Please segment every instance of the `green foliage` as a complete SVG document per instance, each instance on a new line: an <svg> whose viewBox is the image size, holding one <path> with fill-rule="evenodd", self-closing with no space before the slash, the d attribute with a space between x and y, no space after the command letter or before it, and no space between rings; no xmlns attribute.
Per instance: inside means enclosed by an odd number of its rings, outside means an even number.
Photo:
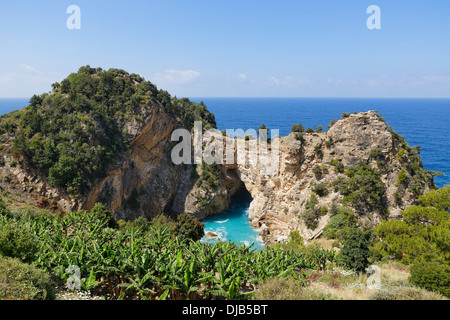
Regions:
<svg viewBox="0 0 450 320"><path fill-rule="evenodd" d="M304 132L304 128L302 124L300 123L296 124L295 124L291 126L291 131L294 132L298 133L303 132Z"/></svg>
<svg viewBox="0 0 450 320"><path fill-rule="evenodd" d="M221 165L216 163L213 163L209 165L204 162L203 161L200 170L201 168L201 173L199 177L196 182L196 185L200 187L204 184L205 185L209 188L214 190L215 189L220 186L223 175Z"/></svg>
<svg viewBox="0 0 450 320"><path fill-rule="evenodd" d="M407 186L408 184L408 175L406 171L402 168L398 176L396 186Z"/></svg>
<svg viewBox="0 0 450 320"><path fill-rule="evenodd" d="M381 155L382 157L382 149L380 148L375 148L370 151L370 157L376 159L380 157Z"/></svg>
<svg viewBox="0 0 450 320"><path fill-rule="evenodd" d="M376 209L383 215L387 213L386 203L384 198L385 190L384 184L381 180L381 175L379 171L362 162L361 162L356 166L348 169L345 173L348 179L339 179L334 181L333 184L336 190L340 192L344 197L343 202L345 204L350 203L361 212L365 212L367 207L369 210Z"/></svg>
<svg viewBox="0 0 450 320"><path fill-rule="evenodd" d="M326 184L324 183L320 183L314 186L313 185L312 191L320 197L323 197L327 195L328 193L328 189Z"/></svg>
<svg viewBox="0 0 450 320"><path fill-rule="evenodd" d="M314 133L314 129L310 127L309 127L304 131L307 133Z"/></svg>
<svg viewBox="0 0 450 320"><path fill-rule="evenodd" d="M328 130L329 129L333 126L335 125L338 120L339 119L332 119L328 125L327 126Z"/></svg>
<svg viewBox="0 0 450 320"><path fill-rule="evenodd" d="M201 223L197 218L193 218L190 214L184 213L177 216L177 221L174 228L174 232L176 236L182 239L191 239L196 241L200 239L204 236L204 223Z"/></svg>
<svg viewBox="0 0 450 320"><path fill-rule="evenodd" d="M316 164L313 168L312 170L316 177L317 178L321 178L323 173L321 166L320 166Z"/></svg>
<svg viewBox="0 0 450 320"><path fill-rule="evenodd" d="M354 228L356 227L356 219L353 214L353 213L349 208L345 207L340 207L329 211L334 212L336 209L336 213L332 215L327 225L324 227L322 235L324 237L327 239L336 239L340 241L343 241L348 233Z"/></svg>
<svg viewBox="0 0 450 320"><path fill-rule="evenodd" d="M421 262L423 263L414 264L411 268L411 275L409 281L415 285L432 291L440 293L446 296L446 297L450 297L450 265L442 263L434 262Z"/></svg>
<svg viewBox="0 0 450 320"><path fill-rule="evenodd" d="M349 113L342 113L341 115L341 119L344 119L350 117L351 113L352 112L347 112Z"/></svg>
<svg viewBox="0 0 450 320"><path fill-rule="evenodd" d="M39 245L32 229L30 225L25 223L21 220L10 218L7 216L0 216L0 255L17 258L25 262L32 262L39 248Z"/></svg>
<svg viewBox="0 0 450 320"><path fill-rule="evenodd" d="M104 70L87 66L80 68L78 72L70 74L60 85L54 85L52 93L32 96L30 105L22 110L13 112L0 118L0 128L14 134L13 145L11 151L15 154L24 158L26 165L38 171L48 178L51 185L66 188L73 194L85 194L96 181L105 176L109 166L118 154L127 150L133 137L128 131L129 123L136 125L143 125L153 110L162 106L165 112L170 114L175 123L188 129L192 128L194 121L202 121L204 130L216 127L214 115L209 112L203 103L197 104L185 99L172 98L166 91L158 90L154 85L135 74L129 74L123 70L115 69Z"/></svg>
<svg viewBox="0 0 450 320"><path fill-rule="evenodd" d="M315 146L314 149L316 155L320 158L324 157L323 156L322 146L319 144Z"/></svg>
<svg viewBox="0 0 450 320"><path fill-rule="evenodd" d="M308 228L312 230L316 229L318 225L318 219L321 215L321 210L319 206L318 205L318 201L317 197L313 194L312 193L310 198L306 203L305 207L305 211L301 214L301 217Z"/></svg>
<svg viewBox="0 0 450 320"><path fill-rule="evenodd" d="M298 132L300 133L295 133L295 136L294 136L296 140L302 142L303 144L304 140L304 133L302 132Z"/></svg>
<svg viewBox="0 0 450 320"><path fill-rule="evenodd" d="M33 266L24 263L17 259L0 256L0 300L50 300L54 299L56 290L53 287L50 281L50 277L41 270Z"/></svg>
<svg viewBox="0 0 450 320"><path fill-rule="evenodd" d="M346 236L341 250L339 253L346 266L350 269L355 271L362 272L369 266L370 246L371 246L370 237L370 233L361 231L359 228L353 228Z"/></svg>
<svg viewBox="0 0 450 320"><path fill-rule="evenodd" d="M115 228L118 227L117 223L112 214L105 206L97 202L88 214L93 218L91 219L101 222L106 226L111 228Z"/></svg>
<svg viewBox="0 0 450 320"><path fill-rule="evenodd" d="M320 125L316 128L315 132L318 133L322 133L323 131L323 127L324 126Z"/></svg>
<svg viewBox="0 0 450 320"><path fill-rule="evenodd" d="M375 228L376 233L383 241L376 244L384 256L391 257L399 260L404 263L415 263L431 261L450 261L450 216L448 212L448 194L450 186L446 186L445 188L431 191L427 194L419 198L419 205L409 207L402 212L403 220L391 220L383 222Z"/></svg>
<svg viewBox="0 0 450 320"><path fill-rule="evenodd" d="M344 173L344 171L345 169L341 159L334 159L329 163L336 168L334 168L334 171L337 173Z"/></svg>

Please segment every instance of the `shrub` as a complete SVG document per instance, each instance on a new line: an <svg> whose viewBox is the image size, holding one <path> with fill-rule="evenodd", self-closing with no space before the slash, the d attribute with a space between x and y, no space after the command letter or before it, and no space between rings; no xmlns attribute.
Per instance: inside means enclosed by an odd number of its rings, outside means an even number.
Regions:
<svg viewBox="0 0 450 320"><path fill-rule="evenodd" d="M13 219L9 219L6 217L0 217L0 255L17 258L25 262L32 262L34 259L39 247L38 240L27 223Z"/></svg>
<svg viewBox="0 0 450 320"><path fill-rule="evenodd" d="M329 163L336 168L333 170L337 173L343 173L344 171L344 166L342 162L342 160L338 159L334 159Z"/></svg>
<svg viewBox="0 0 450 320"><path fill-rule="evenodd" d="M321 210L319 206L318 208L318 201L317 197L313 194L312 194L310 199L306 202L306 208L304 212L303 212L301 216L303 220L308 228L313 230L317 228L318 224L318 219L321 215Z"/></svg>
<svg viewBox="0 0 450 320"><path fill-rule="evenodd" d="M341 115L341 119L344 119L350 117L351 113L352 112L347 112L349 113L342 113Z"/></svg>
<svg viewBox="0 0 450 320"><path fill-rule="evenodd" d="M93 219L101 221L107 226L112 228L116 228L118 226L117 223L112 214L105 206L99 203L96 203L89 213L93 218Z"/></svg>
<svg viewBox="0 0 450 320"><path fill-rule="evenodd" d="M402 185L407 186L408 182L408 176L406 171L402 168L399 174L397 179L397 183L396 186L400 186Z"/></svg>
<svg viewBox="0 0 450 320"><path fill-rule="evenodd" d="M332 119L328 125L327 126L328 130L329 129L333 126L334 126L334 124L339 120L337 119Z"/></svg>
<svg viewBox="0 0 450 320"><path fill-rule="evenodd" d="M304 133L302 132L298 132L300 133L295 133L295 139L303 143L304 141Z"/></svg>
<svg viewBox="0 0 450 320"><path fill-rule="evenodd" d="M51 300L55 298L55 293L56 291L51 284L49 276L41 270L28 264L22 263L17 259L0 256L0 300Z"/></svg>
<svg viewBox="0 0 450 320"><path fill-rule="evenodd" d="M353 228L346 236L340 254L346 266L354 271L363 272L369 265L368 259L370 255L370 250L369 248L371 244L370 239L370 232L364 232L357 228Z"/></svg>
<svg viewBox="0 0 450 320"><path fill-rule="evenodd" d="M293 132L297 132L297 133L305 131L304 130L304 128L302 124L300 123L292 125L291 130Z"/></svg>
<svg viewBox="0 0 450 320"><path fill-rule="evenodd" d="M315 131L317 133L322 133L323 131L323 126L321 125L319 125Z"/></svg>
<svg viewBox="0 0 450 320"><path fill-rule="evenodd" d="M304 131L307 133L314 133L314 129L310 127L309 127Z"/></svg>
<svg viewBox="0 0 450 320"><path fill-rule="evenodd" d="M437 292L446 296L450 298L450 265L442 263L434 262L423 262L425 263L414 264L411 268L411 274L409 280L413 284L431 291Z"/></svg>
<svg viewBox="0 0 450 320"><path fill-rule="evenodd" d="M174 234L179 237L183 239L189 238L195 241L201 239L204 235L204 223L201 223L197 218L193 218L190 214L184 213L177 216L177 221L174 228Z"/></svg>
<svg viewBox="0 0 450 320"><path fill-rule="evenodd" d="M326 196L328 193L328 189L325 183L320 183L316 185L312 188L312 191L319 196L322 197Z"/></svg>
<svg viewBox="0 0 450 320"><path fill-rule="evenodd" d="M323 155L322 146L320 145L316 145L314 148L314 150L317 156L321 158L323 157Z"/></svg>

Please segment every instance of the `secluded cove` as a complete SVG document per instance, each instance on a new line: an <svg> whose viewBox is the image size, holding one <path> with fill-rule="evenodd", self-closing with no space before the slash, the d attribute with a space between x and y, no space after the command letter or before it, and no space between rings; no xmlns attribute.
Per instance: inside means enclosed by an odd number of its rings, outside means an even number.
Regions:
<svg viewBox="0 0 450 320"><path fill-rule="evenodd" d="M219 215L202 220L205 225L205 235L200 241L214 243L218 240L223 241L237 241L242 244L249 246L254 242L253 248L262 249L264 245L262 240L258 233L259 229L252 228L249 218L249 207L253 197L247 192L242 192L232 197L229 210ZM206 234L211 233L218 236L214 237L211 237Z"/></svg>

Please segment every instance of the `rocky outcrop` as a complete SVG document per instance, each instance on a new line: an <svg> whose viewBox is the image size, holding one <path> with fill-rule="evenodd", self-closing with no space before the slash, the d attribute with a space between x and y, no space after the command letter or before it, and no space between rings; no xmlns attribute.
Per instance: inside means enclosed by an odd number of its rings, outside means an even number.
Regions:
<svg viewBox="0 0 450 320"><path fill-rule="evenodd" d="M408 180L412 180L410 160L406 157L402 158L397 155L402 148L408 148L375 111L349 115L346 119L337 121L326 133L305 133L302 140L294 132L280 139L280 157L278 174L272 175L260 174L261 168L257 166L239 165L236 172L253 198L250 208L250 220L253 226L261 228L261 234L267 243L271 243L285 240L291 231L298 230L303 237L308 240L318 237L329 220L330 213L319 216L316 229L308 228L301 217L306 208L306 203L314 192L314 186L321 183L327 190L327 195L317 196L319 207L329 208L333 203L340 204L344 196L333 188L333 182L341 177L345 177L343 169L340 173L332 164L341 163L344 170L356 166L361 162L379 170L381 180L385 187L382 197L389 218L396 218L404 208L414 203L417 196L406 187L398 184L399 175L402 169L407 172ZM349 203L362 222L376 224L383 218L383 214L377 211L358 207ZM432 183L424 182L422 193L434 187ZM401 203L395 199L401 192Z"/></svg>

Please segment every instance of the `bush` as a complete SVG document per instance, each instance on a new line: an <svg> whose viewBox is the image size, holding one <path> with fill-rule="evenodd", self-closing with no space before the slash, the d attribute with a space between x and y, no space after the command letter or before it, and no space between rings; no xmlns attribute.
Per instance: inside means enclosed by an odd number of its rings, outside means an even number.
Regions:
<svg viewBox="0 0 450 320"><path fill-rule="evenodd" d="M309 127L304 131L307 133L314 133L314 129L310 127Z"/></svg>
<svg viewBox="0 0 450 320"><path fill-rule="evenodd" d="M450 265L442 263L434 262L423 262L425 263L414 264L411 268L411 275L409 281L413 284L431 291L437 292L442 294L450 298Z"/></svg>
<svg viewBox="0 0 450 320"><path fill-rule="evenodd" d="M107 226L112 228L116 228L118 225L111 212L103 205L99 203L96 203L94 207L91 210L89 214L91 215L93 219L101 221Z"/></svg>
<svg viewBox="0 0 450 320"><path fill-rule="evenodd" d="M204 235L204 223L201 223L197 218L193 218L190 214L184 213L177 216L177 221L174 228L174 234L179 237L183 239L189 238L195 241L201 239Z"/></svg>
<svg viewBox="0 0 450 320"><path fill-rule="evenodd" d="M41 270L32 266L21 262L17 259L0 256L0 300L51 300L55 298L55 293L56 291L51 284L49 276Z"/></svg>
<svg viewBox="0 0 450 320"><path fill-rule="evenodd" d="M302 214L301 216L305 224L309 229L313 230L317 228L318 224L318 218L322 215L320 207L318 207L318 201L317 197L313 194L312 194L310 199L306 202L305 210Z"/></svg>
<svg viewBox="0 0 450 320"><path fill-rule="evenodd" d="M326 196L328 193L328 189L325 183L320 183L316 185L312 188L312 191L319 196L322 197Z"/></svg>
<svg viewBox="0 0 450 320"><path fill-rule="evenodd" d="M402 186L400 185L407 186L408 182L408 176L406 171L402 168L399 174L397 179L397 183L396 186Z"/></svg>
<svg viewBox="0 0 450 320"><path fill-rule="evenodd" d="M9 219L6 217L0 217L0 255L17 258L25 262L32 262L34 259L39 247L38 239L35 236L33 232L27 223L23 223L23 221L18 221L14 219Z"/></svg>
<svg viewBox="0 0 450 320"><path fill-rule="evenodd" d="M370 237L370 232L364 232L357 228L353 228L346 236L340 254L343 260L345 265L350 269L355 271L362 272L370 265L368 259L370 255L370 251L369 247L371 246Z"/></svg>
<svg viewBox="0 0 450 320"><path fill-rule="evenodd" d="M303 132L304 130L304 128L302 124L300 123L292 125L291 130L293 132L300 133L298 132Z"/></svg>

